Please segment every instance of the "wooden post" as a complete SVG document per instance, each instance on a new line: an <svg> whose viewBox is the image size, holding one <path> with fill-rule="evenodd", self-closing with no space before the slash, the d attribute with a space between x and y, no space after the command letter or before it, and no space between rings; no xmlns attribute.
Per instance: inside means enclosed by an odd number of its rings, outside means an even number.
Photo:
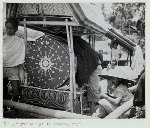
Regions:
<svg viewBox="0 0 150 128"><path fill-rule="evenodd" d="M130 54L130 68L132 64L131 59L131 51Z"/></svg>
<svg viewBox="0 0 150 128"><path fill-rule="evenodd" d="M129 61L128 63L129 59L129 53L128 51L127 60L127 66L129 65Z"/></svg>
<svg viewBox="0 0 150 128"><path fill-rule="evenodd" d="M68 112L64 111L57 110L46 108L36 106L23 103L16 102L8 100L3 100L3 104L8 107L15 107L13 108L29 112L36 113L38 114L47 116L52 117L58 119L97 119L99 118L84 115L73 113Z"/></svg>
<svg viewBox="0 0 150 128"><path fill-rule="evenodd" d="M95 49L95 43L96 37L97 36L93 35L93 39L94 45L94 51Z"/></svg>
<svg viewBox="0 0 150 128"><path fill-rule="evenodd" d="M91 35L89 33L89 43L91 47Z"/></svg>
<svg viewBox="0 0 150 128"><path fill-rule="evenodd" d="M43 19L44 23L46 21L46 17L44 15ZM45 25L47 24L43 24L43 27L47 26Z"/></svg>
<svg viewBox="0 0 150 128"><path fill-rule="evenodd" d="M130 34L130 21L129 23L129 36Z"/></svg>
<svg viewBox="0 0 150 128"><path fill-rule="evenodd" d="M24 36L25 50L25 54L27 51L27 31L26 18L24 18ZM27 84L27 74L28 73L24 72L25 77L24 82L24 84L28 85Z"/></svg>
<svg viewBox="0 0 150 128"><path fill-rule="evenodd" d="M81 113L83 116L83 99L82 101L83 97L83 90L84 89L80 88L80 97L81 109Z"/></svg>
<svg viewBox="0 0 150 128"><path fill-rule="evenodd" d="M6 3L6 14L7 12L6 18L9 18L11 15L11 3Z"/></svg>
<svg viewBox="0 0 150 128"><path fill-rule="evenodd" d="M66 26L67 38L69 50L70 60L70 95L71 107L71 111L73 114L73 70L72 72L73 67L72 63L73 59L72 61L72 55L73 51L71 49L71 42L69 30L69 26L66 24ZM68 22L68 19L66 19L66 23Z"/></svg>
<svg viewBox="0 0 150 128"><path fill-rule="evenodd" d="M92 40L92 47L94 50L94 38L93 34L91 34Z"/></svg>

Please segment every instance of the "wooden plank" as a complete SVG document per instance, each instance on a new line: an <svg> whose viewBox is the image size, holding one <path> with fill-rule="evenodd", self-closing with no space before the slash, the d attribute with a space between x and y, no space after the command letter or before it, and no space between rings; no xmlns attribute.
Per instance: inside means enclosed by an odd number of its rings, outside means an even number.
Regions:
<svg viewBox="0 0 150 128"><path fill-rule="evenodd" d="M94 119L94 117L84 115L73 113L68 112L64 111L56 110L45 108L40 107L36 106L23 103L16 102L8 100L4 100L3 103L6 106L11 107L15 107L13 108L29 112L36 113L42 115L43 115L54 118L63 119Z"/></svg>

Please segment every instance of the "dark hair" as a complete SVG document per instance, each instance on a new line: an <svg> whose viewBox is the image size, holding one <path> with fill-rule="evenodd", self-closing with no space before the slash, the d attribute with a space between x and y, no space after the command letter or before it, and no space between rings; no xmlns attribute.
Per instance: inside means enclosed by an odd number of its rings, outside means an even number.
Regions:
<svg viewBox="0 0 150 128"><path fill-rule="evenodd" d="M114 41L112 45L114 46L115 43L118 47L118 42L116 41Z"/></svg>
<svg viewBox="0 0 150 128"><path fill-rule="evenodd" d="M96 52L100 61L101 61L102 64L103 62L103 54L99 52L100 53Z"/></svg>
<svg viewBox="0 0 150 128"><path fill-rule="evenodd" d="M10 17L6 20L5 25L5 27L7 23L11 23L15 28L18 28L19 22L16 18L12 17Z"/></svg>

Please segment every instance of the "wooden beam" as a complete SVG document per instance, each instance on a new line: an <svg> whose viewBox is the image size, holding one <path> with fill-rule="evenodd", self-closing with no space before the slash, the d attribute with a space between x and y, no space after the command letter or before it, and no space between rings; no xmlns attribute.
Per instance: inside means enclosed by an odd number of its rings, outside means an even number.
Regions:
<svg viewBox="0 0 150 128"><path fill-rule="evenodd" d="M68 22L62 21L21 21L18 23L22 24L26 23L27 24L40 25L44 25L42 24L47 25L51 25L64 26L68 25L71 26L81 26L78 24L73 22L69 22L68 20Z"/></svg>
<svg viewBox="0 0 150 128"><path fill-rule="evenodd" d="M23 103L16 102L8 100L3 100L3 104L8 107L15 107L13 108L29 112L36 113L38 114L47 116L52 117L58 119L94 119L93 117L79 114L67 112L65 111L56 110L40 107L36 106Z"/></svg>
<svg viewBox="0 0 150 128"><path fill-rule="evenodd" d="M105 119L117 119L118 118L129 110L133 105L133 98L131 99L130 100L126 102L122 105L116 109L107 116L106 115Z"/></svg>

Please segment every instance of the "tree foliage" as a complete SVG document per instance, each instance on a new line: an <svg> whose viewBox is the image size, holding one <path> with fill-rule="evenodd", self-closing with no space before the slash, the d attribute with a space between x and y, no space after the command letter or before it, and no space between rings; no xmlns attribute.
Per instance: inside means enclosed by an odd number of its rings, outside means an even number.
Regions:
<svg viewBox="0 0 150 128"><path fill-rule="evenodd" d="M103 14L104 14L107 21L115 27L115 28L120 29L122 30L124 27L128 27L130 25L135 26L137 29L138 30L143 31L145 28L142 28L146 26L142 24L145 24L145 3L112 3L111 8L112 10L108 16L106 13L106 4L102 4L102 6ZM137 23L139 20L142 21L138 23L141 23L137 25Z"/></svg>

